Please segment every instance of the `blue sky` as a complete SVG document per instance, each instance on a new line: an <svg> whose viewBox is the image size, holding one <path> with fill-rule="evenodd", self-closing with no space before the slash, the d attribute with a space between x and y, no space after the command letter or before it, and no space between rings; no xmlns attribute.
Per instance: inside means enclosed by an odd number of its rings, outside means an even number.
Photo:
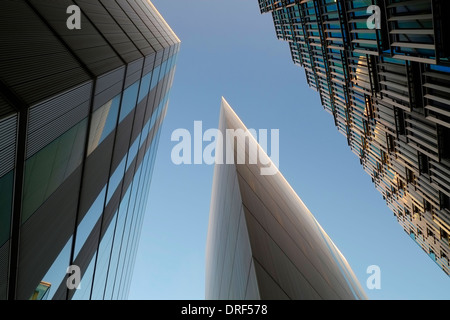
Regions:
<svg viewBox="0 0 450 320"><path fill-rule="evenodd" d="M332 118L321 106L318 93L308 87L303 70L292 63L287 42L277 41L271 16L259 14L258 0L152 0L154 4L182 41L169 108L161 136L147 209L129 299L204 299L205 250L213 170L213 165L174 165L170 157L172 148L177 144L170 139L174 129L183 128L193 131L194 121L203 121L203 129L218 128L221 95L225 97L248 128L280 130L280 170L349 262L370 299L450 299L450 279L405 233L361 166L357 157L350 151L345 138L336 129ZM381 290L368 290L365 285L369 276L366 271L369 265L378 265L381 270Z"/></svg>

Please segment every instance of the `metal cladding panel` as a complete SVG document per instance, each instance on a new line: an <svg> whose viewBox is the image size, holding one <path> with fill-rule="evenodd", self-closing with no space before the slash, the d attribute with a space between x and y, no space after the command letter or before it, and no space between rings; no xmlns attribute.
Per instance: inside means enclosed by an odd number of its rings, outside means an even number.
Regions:
<svg viewBox="0 0 450 320"><path fill-rule="evenodd" d="M120 7L116 1L106 0L100 0L100 1L111 15L117 22L121 27L130 39L145 57L155 51L150 45L149 43L135 25L133 20L131 20L121 7Z"/></svg>
<svg viewBox="0 0 450 320"><path fill-rule="evenodd" d="M4 119L0 120L0 138L1 136L0 145L0 177L1 177L13 169L15 165L16 144L17 130L17 114L16 114Z"/></svg>
<svg viewBox="0 0 450 320"><path fill-rule="evenodd" d="M2 49L0 53L0 73L3 82L29 105L37 103L49 97L71 88L89 80L89 76L81 67L77 61L45 24L28 5L25 1L9 1L0 1L0 41ZM62 18L66 17L62 13Z"/></svg>
<svg viewBox="0 0 450 320"><path fill-rule="evenodd" d="M261 175L261 168L268 167L260 162L252 164L232 164L216 165L215 169L211 202L207 247L207 299L243 299L248 294L265 299L291 299L298 300L321 299L365 299L366 297L357 279L345 259L315 219L281 174L276 169L273 175ZM219 126L220 130L231 129L249 133L244 143L238 142L233 154L241 161L243 156L241 147L247 145L245 152L248 154L250 142L254 143L260 155L263 151L228 104L223 100ZM253 263L257 284L249 276ZM233 256L237 264L228 263ZM236 141L243 141L244 135L238 137ZM225 148L222 153L226 156Z"/></svg>
<svg viewBox="0 0 450 320"><path fill-rule="evenodd" d="M143 73L144 77L146 75L154 69L155 65L155 61L156 53L154 53L151 55L146 57L143 69Z"/></svg>
<svg viewBox="0 0 450 320"><path fill-rule="evenodd" d="M27 159L78 123L89 115L89 109L92 91L92 81L44 102L29 109L29 121L27 145Z"/></svg>
<svg viewBox="0 0 450 320"><path fill-rule="evenodd" d="M144 13L139 5L134 1L132 0L128 2L135 12L138 18L142 23L142 28L144 35L149 34L153 36L146 36L153 48L158 51L164 48L161 42L167 43L163 40L161 40L162 36L158 29L157 29L152 21L149 21L148 16Z"/></svg>
<svg viewBox="0 0 450 320"><path fill-rule="evenodd" d="M117 69L106 74L102 76L97 79L96 84L93 111L97 110L98 108L102 106L113 98L117 95L122 92L125 74L126 66Z"/></svg>
<svg viewBox="0 0 450 320"><path fill-rule="evenodd" d="M70 0L47 1L37 0L30 0L30 2L49 24L57 35L64 41L73 52L92 73L97 76L112 70L124 64L120 58L104 38L90 22L85 15L81 12L81 29L71 30L67 28L67 20L69 16L66 12L67 8L75 3Z"/></svg>
<svg viewBox="0 0 450 320"><path fill-rule="evenodd" d="M88 17L98 29L105 38L114 48L126 63L131 62L142 57L142 55L127 35L126 35L121 28L101 3L97 1L87 0L76 0L75 2L79 5L81 9Z"/></svg>
<svg viewBox="0 0 450 320"><path fill-rule="evenodd" d="M19 263L18 272L17 295L18 300L29 299L31 295L67 242L74 232L76 218L78 198L78 191L80 186L81 176L81 167L78 167L69 177L42 205L22 226L20 236Z"/></svg>
<svg viewBox="0 0 450 320"><path fill-rule="evenodd" d="M0 118L1 118L13 112L18 111L14 108L2 98L1 94L0 97Z"/></svg>
<svg viewBox="0 0 450 320"><path fill-rule="evenodd" d="M5 300L7 297L8 275L9 257L9 248L10 242L9 240L1 247L0 248L0 300Z"/></svg>
<svg viewBox="0 0 450 320"><path fill-rule="evenodd" d="M125 88L127 88L134 83L140 79L141 79L142 69L144 61L144 59L140 59L130 64L127 67L127 71L125 81Z"/></svg>

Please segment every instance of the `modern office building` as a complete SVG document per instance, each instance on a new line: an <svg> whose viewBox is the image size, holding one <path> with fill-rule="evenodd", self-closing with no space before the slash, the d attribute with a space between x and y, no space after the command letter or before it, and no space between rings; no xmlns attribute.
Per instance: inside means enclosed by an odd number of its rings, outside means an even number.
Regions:
<svg viewBox="0 0 450 320"><path fill-rule="evenodd" d="M334 299L366 299L365 294L346 260L278 170L274 175L263 175L260 168L274 166L266 154L225 100L223 98L221 109L219 128L223 136L235 142L232 147L226 147L227 142L216 150L216 157L228 157L227 152L233 152L235 161L215 165L211 201L206 254L206 298L227 300L260 299ZM258 161L250 161L252 152L258 153Z"/></svg>
<svg viewBox="0 0 450 320"><path fill-rule="evenodd" d="M304 68L308 85L318 91L325 110L332 115L337 128L347 139L349 147L359 158L364 169L369 175L407 234L448 274L450 253L450 56L450 20L444 16L450 9L450 0L422 0L416 1L394 0L259 0L261 13L272 12L277 38L288 41L294 63ZM376 5L379 13L377 20L368 19L377 11L367 10L370 5Z"/></svg>
<svg viewBox="0 0 450 320"><path fill-rule="evenodd" d="M158 143L160 129L168 104L168 94L172 84L180 41L151 3L146 0L28 0L0 1L0 289L0 299L122 299L127 297ZM68 289L77 282L77 276L82 279L79 289ZM69 280L68 266L74 267ZM70 28L78 22L80 28Z"/></svg>

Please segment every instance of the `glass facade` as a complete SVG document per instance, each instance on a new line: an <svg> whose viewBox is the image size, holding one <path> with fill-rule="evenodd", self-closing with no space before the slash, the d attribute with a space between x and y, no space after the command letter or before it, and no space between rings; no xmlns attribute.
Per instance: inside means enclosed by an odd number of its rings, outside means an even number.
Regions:
<svg viewBox="0 0 450 320"><path fill-rule="evenodd" d="M12 30L21 30L13 35L2 37L2 53L0 63L3 90L0 97L0 299L30 299L34 300L59 299L127 299L141 228L146 209L149 189L161 127L168 105L168 97L173 81L180 41L150 1L143 0L93 1L73 0L81 9L83 27L74 37L61 22L58 12L66 12L67 3L63 1L37 1L0 3L0 18ZM79 267L81 283L78 289L68 288L67 281L73 278L68 271L69 266ZM40 45L34 45L38 33ZM36 47L47 49L38 53ZM23 26L21 21L27 21L27 26Z"/></svg>
<svg viewBox="0 0 450 320"><path fill-rule="evenodd" d="M206 299L238 300L277 299L311 300L320 299L367 299L364 292L348 263L279 171L274 175L261 175L262 160L252 165L247 162L242 164L216 164L214 174L206 254ZM224 99L223 99L219 124L219 130L241 130L244 135L247 129ZM235 145L234 156L239 159L241 153ZM250 147L246 141L245 151L248 155ZM261 147L257 144L258 152L263 152ZM227 152L224 146L223 155Z"/></svg>
<svg viewBox="0 0 450 320"><path fill-rule="evenodd" d="M450 21L441 14L450 10L450 2L445 0L425 0L417 1L395 0L283 0L259 0L261 13L272 13L277 37L288 42L294 63L304 68L308 85L318 91L325 110L333 116L336 127L347 139L350 148L359 158L364 169L370 176L396 218L408 235L414 234L414 239L422 248L446 273L450 275L450 244L449 240L450 228L450 91L450 41L446 35ZM380 28L369 28L368 20L372 14L366 10L373 4L380 8Z"/></svg>

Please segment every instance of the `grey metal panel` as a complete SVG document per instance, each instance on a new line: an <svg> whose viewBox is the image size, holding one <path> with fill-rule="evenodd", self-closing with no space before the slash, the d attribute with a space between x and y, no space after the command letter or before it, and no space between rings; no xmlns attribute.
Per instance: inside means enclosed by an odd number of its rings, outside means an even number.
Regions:
<svg viewBox="0 0 450 320"><path fill-rule="evenodd" d="M90 100L93 83L94 82L90 81L84 84L67 91L31 107L29 111L29 119L28 132L31 133L48 124L75 108Z"/></svg>
<svg viewBox="0 0 450 320"><path fill-rule="evenodd" d="M89 0L77 0L75 1L91 20L106 39L115 49L126 63L133 61L142 57L142 55L133 43L100 2Z"/></svg>
<svg viewBox="0 0 450 320"><path fill-rule="evenodd" d="M143 76L147 75L150 72L154 69L155 65L155 61L156 53L151 54L153 55L148 56L145 58L145 62L143 70Z"/></svg>
<svg viewBox="0 0 450 320"><path fill-rule="evenodd" d="M57 118L51 122L30 133L27 140L27 152L26 157L28 158L32 156L44 147L64 133L89 115L89 101L86 101ZM47 109L48 114L42 117L36 117L37 119L48 118L52 111L52 109Z"/></svg>
<svg viewBox="0 0 450 320"><path fill-rule="evenodd" d="M80 186L81 176L81 165L65 181L43 204L22 226L20 236L19 263L18 270L17 299L28 299L33 291L42 279L67 242L74 232L78 199L78 191Z"/></svg>
<svg viewBox="0 0 450 320"><path fill-rule="evenodd" d="M89 80L88 74L84 72L80 65L28 5L25 1L0 1L0 42L2 46L0 53L0 72L3 82L8 86L30 106L46 98ZM66 17L63 13L62 18Z"/></svg>
<svg viewBox="0 0 450 320"><path fill-rule="evenodd" d="M124 31L134 44L141 52L145 56L150 54L155 51L150 45L149 43L141 33L136 27L133 22L116 2L117 1L105 0L100 0L100 1L111 15L119 24Z"/></svg>
<svg viewBox="0 0 450 320"><path fill-rule="evenodd" d="M0 96L0 118L13 112L17 110L16 109L12 107L9 103L7 103L5 99L2 98L1 93Z"/></svg>
<svg viewBox="0 0 450 320"><path fill-rule="evenodd" d="M100 75L123 65L122 60L118 57L113 49L89 21L82 11L81 15L82 28L76 31L68 29L66 23L68 15L65 13L68 7L76 4L70 0L47 1L37 0L30 0L30 2L51 26L55 31L94 75Z"/></svg>
<svg viewBox="0 0 450 320"><path fill-rule="evenodd" d="M117 95L122 92L124 78L125 76L125 67L121 67L98 78L96 84L96 91L95 93L93 110L95 110L102 106Z"/></svg>
<svg viewBox="0 0 450 320"><path fill-rule="evenodd" d="M129 64L127 68L127 72L125 82L125 88L126 88L141 78L141 73L144 61L144 59L140 59L130 64Z"/></svg>
<svg viewBox="0 0 450 320"><path fill-rule="evenodd" d="M8 275L9 253L9 246L10 242L9 240L1 247L0 248L0 300L6 300L7 298Z"/></svg>
<svg viewBox="0 0 450 320"><path fill-rule="evenodd" d="M17 131L17 113L4 119L0 120L0 177L13 169L15 164L16 143Z"/></svg>
<svg viewBox="0 0 450 320"><path fill-rule="evenodd" d="M132 0L128 0L129 5L132 7L138 18L142 24L141 30L144 34L144 36L147 35L147 39L156 51L161 50L163 46L161 42L167 43L162 39L163 37L160 32L156 27L153 22L148 19L148 18L142 10L142 9L136 2ZM147 29L142 28L145 26Z"/></svg>
<svg viewBox="0 0 450 320"><path fill-rule="evenodd" d="M129 18L151 46L154 52L155 51L159 50L159 48L156 48L155 45L159 45L154 36L138 15L137 15L135 11L126 0L116 0L116 1Z"/></svg>

